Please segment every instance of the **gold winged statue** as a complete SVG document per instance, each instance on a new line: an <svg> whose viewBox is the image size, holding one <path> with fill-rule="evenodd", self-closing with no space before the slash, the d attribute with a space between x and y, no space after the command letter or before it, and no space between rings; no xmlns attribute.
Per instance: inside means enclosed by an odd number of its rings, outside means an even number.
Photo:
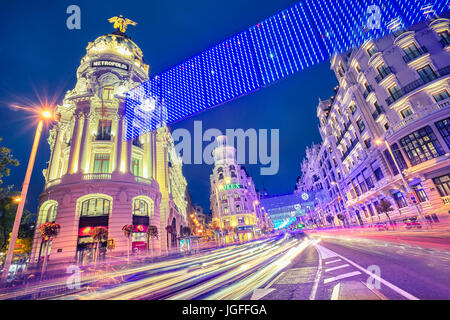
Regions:
<svg viewBox="0 0 450 320"><path fill-rule="evenodd" d="M134 27L137 23L127 18L124 18L123 15L118 16L120 17L113 17L107 20L111 23L114 23L113 27L119 30L120 32L125 33L126 30L128 25L133 25Z"/></svg>

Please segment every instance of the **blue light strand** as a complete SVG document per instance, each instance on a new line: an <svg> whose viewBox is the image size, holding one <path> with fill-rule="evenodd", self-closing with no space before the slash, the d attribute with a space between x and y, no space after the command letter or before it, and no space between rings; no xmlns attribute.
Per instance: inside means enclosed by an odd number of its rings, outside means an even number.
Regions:
<svg viewBox="0 0 450 320"><path fill-rule="evenodd" d="M304 0L291 7L267 19L150 79L127 93L125 111L127 125L125 138L130 139L159 127L165 123L170 124L268 85L287 76L330 58L333 54L342 53L363 44L367 40L382 37L391 32L386 25L395 18L400 18L406 27L426 19L421 9L424 5L431 4L437 15L449 11L448 0L331 0L327 2L320 0ZM367 9L369 5L378 5L381 11L381 30L363 30L368 18ZM144 101L150 98L155 100L155 108L151 111L145 109Z"/></svg>

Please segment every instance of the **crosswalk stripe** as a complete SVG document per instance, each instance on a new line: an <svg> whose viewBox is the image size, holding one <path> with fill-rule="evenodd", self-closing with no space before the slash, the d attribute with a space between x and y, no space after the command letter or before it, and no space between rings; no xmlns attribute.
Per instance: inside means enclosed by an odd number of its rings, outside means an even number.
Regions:
<svg viewBox="0 0 450 320"><path fill-rule="evenodd" d="M354 271L354 272L347 273L333 277L325 279L324 280L324 284L326 284L334 281L343 279L354 276L359 275L362 273L358 271Z"/></svg>
<svg viewBox="0 0 450 320"><path fill-rule="evenodd" d="M325 262L325 264L329 264L341 261L341 259L336 259L334 260Z"/></svg>
<svg viewBox="0 0 450 320"><path fill-rule="evenodd" d="M342 265L330 268L329 269L325 269L325 272L328 272L336 270L350 266L349 264L346 264Z"/></svg>

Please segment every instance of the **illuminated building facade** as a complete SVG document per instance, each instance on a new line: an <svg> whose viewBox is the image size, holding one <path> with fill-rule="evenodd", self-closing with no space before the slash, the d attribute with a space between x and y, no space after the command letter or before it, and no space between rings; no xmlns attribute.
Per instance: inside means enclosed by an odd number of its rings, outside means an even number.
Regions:
<svg viewBox="0 0 450 320"><path fill-rule="evenodd" d="M236 156L236 149L228 144L225 136L219 136L217 138L218 146L213 150L214 162L214 167L213 172L210 176L210 200L213 219L218 225L220 220L225 236L226 242L241 241L246 241L254 239L261 231L260 207L258 197L253 180L247 174L244 168L237 163Z"/></svg>
<svg viewBox="0 0 450 320"><path fill-rule="evenodd" d="M432 13L442 14L448 10L448 0L302 0L296 4L260 22L191 58L150 79L127 93L126 116L133 125L127 128L127 140L154 129L163 121L170 123L180 120L271 84L297 72L329 59L332 55L346 52L352 48L359 47L369 39L377 39L390 33L393 24L402 23L407 27L424 20ZM153 106L150 112L143 112L149 103Z"/></svg>
<svg viewBox="0 0 450 320"><path fill-rule="evenodd" d="M44 170L45 186L39 200L39 210L31 258L31 264L43 259L43 243L38 228L45 222L55 222L61 225L60 234L52 240L49 258L50 264L58 261L84 263L92 261L96 245L100 257L125 255L128 249L128 240L122 232L122 226L133 225L130 248L133 253L144 254L147 249L146 229L151 225L156 226L159 234L158 240L152 239L152 250L155 255L164 254L177 246L174 230L179 231L182 226L187 225L185 192L187 183L182 174L182 161L175 151L172 138L166 125L126 142L124 137L128 124L124 116L126 92L148 78L149 66L144 62L142 51L128 36L118 30L113 33L101 36L87 46L87 52L77 70L77 80L75 88L67 92L62 102L55 110L57 120L50 132L49 142L51 150L48 168ZM92 236L95 227L107 228L107 238L98 243ZM113 242L114 246L107 250L107 244ZM168 224L173 227L169 235L167 228Z"/></svg>
<svg viewBox="0 0 450 320"><path fill-rule="evenodd" d="M450 98L450 19L435 17L409 28L399 27L391 34L381 39L367 41L360 47L345 54L335 55L331 61L331 67L340 83L331 99L319 102L317 113L320 123L321 144L305 160L297 190L325 190L331 199L326 212L334 218L330 223L369 224L390 221L402 221L408 218L424 219L431 224L449 218L450 206L450 122L449 114ZM392 208L387 215L378 209L382 199L390 201ZM389 145L394 156L394 161L385 142ZM406 179L404 183L397 164ZM334 219L339 215L345 219Z"/></svg>

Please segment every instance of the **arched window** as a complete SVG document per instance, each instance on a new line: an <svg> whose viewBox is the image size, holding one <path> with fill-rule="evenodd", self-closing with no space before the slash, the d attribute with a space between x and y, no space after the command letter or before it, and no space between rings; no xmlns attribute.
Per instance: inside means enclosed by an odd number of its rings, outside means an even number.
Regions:
<svg viewBox="0 0 450 320"><path fill-rule="evenodd" d="M218 174L219 173L223 172L223 168L221 167L220 166L217 170Z"/></svg>
<svg viewBox="0 0 450 320"><path fill-rule="evenodd" d="M110 207L110 202L108 199L100 198L89 198L91 199L84 200L81 205L81 216L102 216L109 215L110 213L111 205Z"/></svg>
<svg viewBox="0 0 450 320"><path fill-rule="evenodd" d="M42 224L48 222L54 222L56 218L57 212L58 204L56 201L50 200L41 205L39 217L39 223Z"/></svg>
<svg viewBox="0 0 450 320"><path fill-rule="evenodd" d="M133 215L140 216L147 216L149 217L153 215L154 208L154 204L152 199L148 198L135 198L133 201Z"/></svg>

